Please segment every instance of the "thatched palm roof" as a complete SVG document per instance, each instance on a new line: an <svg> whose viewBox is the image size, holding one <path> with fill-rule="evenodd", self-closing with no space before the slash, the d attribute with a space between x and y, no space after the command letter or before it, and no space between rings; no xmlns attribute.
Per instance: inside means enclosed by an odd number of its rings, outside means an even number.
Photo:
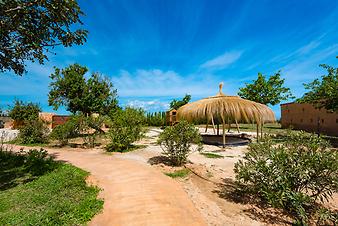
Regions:
<svg viewBox="0 0 338 226"><path fill-rule="evenodd" d="M253 123L253 122L257 123L274 122L275 118L274 112L267 106L256 102L240 98L239 96L227 96L222 93L222 88L223 84L221 82L219 93L215 96L213 96L199 100L195 102L189 103L179 108L177 112L177 117L180 119L185 119L189 121L192 121L196 119L204 119L208 121L213 120L220 122L233 121L240 122Z"/></svg>

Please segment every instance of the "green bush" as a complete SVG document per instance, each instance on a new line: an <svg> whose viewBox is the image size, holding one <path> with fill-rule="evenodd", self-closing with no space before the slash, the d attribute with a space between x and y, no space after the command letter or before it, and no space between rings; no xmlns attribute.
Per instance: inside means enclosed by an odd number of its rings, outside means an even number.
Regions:
<svg viewBox="0 0 338 226"><path fill-rule="evenodd" d="M30 149L26 154L25 166L33 176L38 176L43 174L52 170L56 167L57 162L55 162L51 156L49 156L47 151L42 149L39 150L35 149Z"/></svg>
<svg viewBox="0 0 338 226"><path fill-rule="evenodd" d="M84 136L83 135L84 144L91 148L95 147L97 138L99 135L104 133L104 131L102 129L104 123L107 119L106 120L106 116L102 116L98 115L96 116L92 116L84 117L83 119L80 127Z"/></svg>
<svg viewBox="0 0 338 226"><path fill-rule="evenodd" d="M129 107L124 110L118 110L110 115L111 119L109 125L110 128L108 132L108 138L110 139L110 143L105 147L109 151L117 151L122 152L128 150L131 146L132 143L142 138L143 134L145 120L144 113L141 109L134 109Z"/></svg>
<svg viewBox="0 0 338 226"><path fill-rule="evenodd" d="M277 143L268 137L260 143L254 143L250 145L249 150L245 155L244 159L236 163L234 169L239 187L259 198L274 207L281 208L292 214L295 218L297 223L305 225L311 220L315 220L316 215L319 220L318 213L323 212L318 205L330 199L333 192L337 191L338 187L338 152L330 148L328 143L315 135L310 135L303 132L288 132L284 141Z"/></svg>
<svg viewBox="0 0 338 226"><path fill-rule="evenodd" d="M0 170L3 174L0 177L0 190L5 187L21 182L30 181L34 179L38 176L42 175L53 170L57 167L58 162L54 161L52 157L48 155L47 151L43 150L31 149L27 151L22 150L18 152L14 152L9 150L5 147L0 147ZM22 180L15 180L16 177L21 178L19 177L25 178Z"/></svg>
<svg viewBox="0 0 338 226"><path fill-rule="evenodd" d="M57 140L61 146L67 145L69 141L69 139L74 138L80 135L80 127L78 117L74 116L68 120L68 121L61 125L56 126L52 131L50 135L50 138L53 140Z"/></svg>
<svg viewBox="0 0 338 226"><path fill-rule="evenodd" d="M181 121L174 126L168 127L160 134L158 142L161 146L164 155L169 158L172 164L176 166L180 166L187 162L187 158L191 151L191 147L192 143L198 144L197 150L201 151L202 147L201 142L201 137L198 130L194 125L189 123L185 121Z"/></svg>
<svg viewBox="0 0 338 226"><path fill-rule="evenodd" d="M25 124L19 128L19 141L23 144L28 144L43 143L47 142L48 132L49 132L47 127L45 126L44 122L38 119L35 119L31 120L27 120L23 123Z"/></svg>
<svg viewBox="0 0 338 226"><path fill-rule="evenodd" d="M100 134L105 132L101 129L106 118L102 116L86 116L82 114L77 114L79 115L74 115L65 123L61 125L56 126L51 133L50 138L59 142L59 144L63 146L68 144L69 139L81 136L83 139L84 144L90 147L95 147L96 138Z"/></svg>
<svg viewBox="0 0 338 226"><path fill-rule="evenodd" d="M9 112L9 117L10 117L14 120L19 121L34 120L38 118L39 114L40 111L41 113L41 109L38 104L35 104L31 102L27 103L25 103L22 101L16 100L14 104L14 105Z"/></svg>

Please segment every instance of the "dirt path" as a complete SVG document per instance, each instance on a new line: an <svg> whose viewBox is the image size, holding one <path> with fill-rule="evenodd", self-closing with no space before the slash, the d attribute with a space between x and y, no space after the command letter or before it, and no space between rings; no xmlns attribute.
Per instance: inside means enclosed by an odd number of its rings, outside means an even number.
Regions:
<svg viewBox="0 0 338 226"><path fill-rule="evenodd" d="M62 149L63 151L47 148L48 152L56 156L57 160L63 160L87 171L91 174L89 180L103 189L99 195L105 200L104 205L103 212L95 216L89 225L112 225L116 226L143 225L154 225L158 226L165 225L206 225L202 217L180 185L175 181L150 167L132 160L116 158L115 156L105 154L100 150Z"/></svg>

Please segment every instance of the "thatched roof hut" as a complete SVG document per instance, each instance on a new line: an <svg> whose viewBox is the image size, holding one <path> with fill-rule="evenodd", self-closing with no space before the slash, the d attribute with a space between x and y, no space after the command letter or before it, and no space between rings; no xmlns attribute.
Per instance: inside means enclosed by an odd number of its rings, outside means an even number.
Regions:
<svg viewBox="0 0 338 226"><path fill-rule="evenodd" d="M219 86L220 89L217 95L202 99L195 102L189 103L185 105L178 109L177 114L178 119L184 119L190 121L199 119L203 119L210 123L210 120L214 126L214 122L218 122L223 124L223 134L225 134L224 128L226 122L236 122L253 123L257 123L257 132L258 130L258 126L264 123L269 122L275 122L275 117L274 113L268 106L256 102L244 99L238 96L232 96L224 95L222 91L223 84L222 82Z"/></svg>

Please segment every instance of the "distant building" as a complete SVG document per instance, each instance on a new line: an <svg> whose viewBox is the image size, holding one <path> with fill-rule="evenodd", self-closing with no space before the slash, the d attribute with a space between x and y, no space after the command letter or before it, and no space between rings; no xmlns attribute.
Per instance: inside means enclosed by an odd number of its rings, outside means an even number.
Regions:
<svg viewBox="0 0 338 226"><path fill-rule="evenodd" d="M47 123L47 125L50 129L54 129L57 125L61 125L65 123L65 122L69 120L70 116L61 115L57 115L54 113L40 112L39 114L39 118Z"/></svg>
<svg viewBox="0 0 338 226"><path fill-rule="evenodd" d="M282 128L287 128L292 127L293 129L302 130L310 132L320 133L333 136L338 136L338 113L336 112L331 113L324 109L316 109L313 105L304 103L287 103L285 104L281 104L281 122Z"/></svg>
<svg viewBox="0 0 338 226"><path fill-rule="evenodd" d="M166 125L170 125L170 126L174 125L177 121L177 110L173 109L171 110L166 112Z"/></svg>

